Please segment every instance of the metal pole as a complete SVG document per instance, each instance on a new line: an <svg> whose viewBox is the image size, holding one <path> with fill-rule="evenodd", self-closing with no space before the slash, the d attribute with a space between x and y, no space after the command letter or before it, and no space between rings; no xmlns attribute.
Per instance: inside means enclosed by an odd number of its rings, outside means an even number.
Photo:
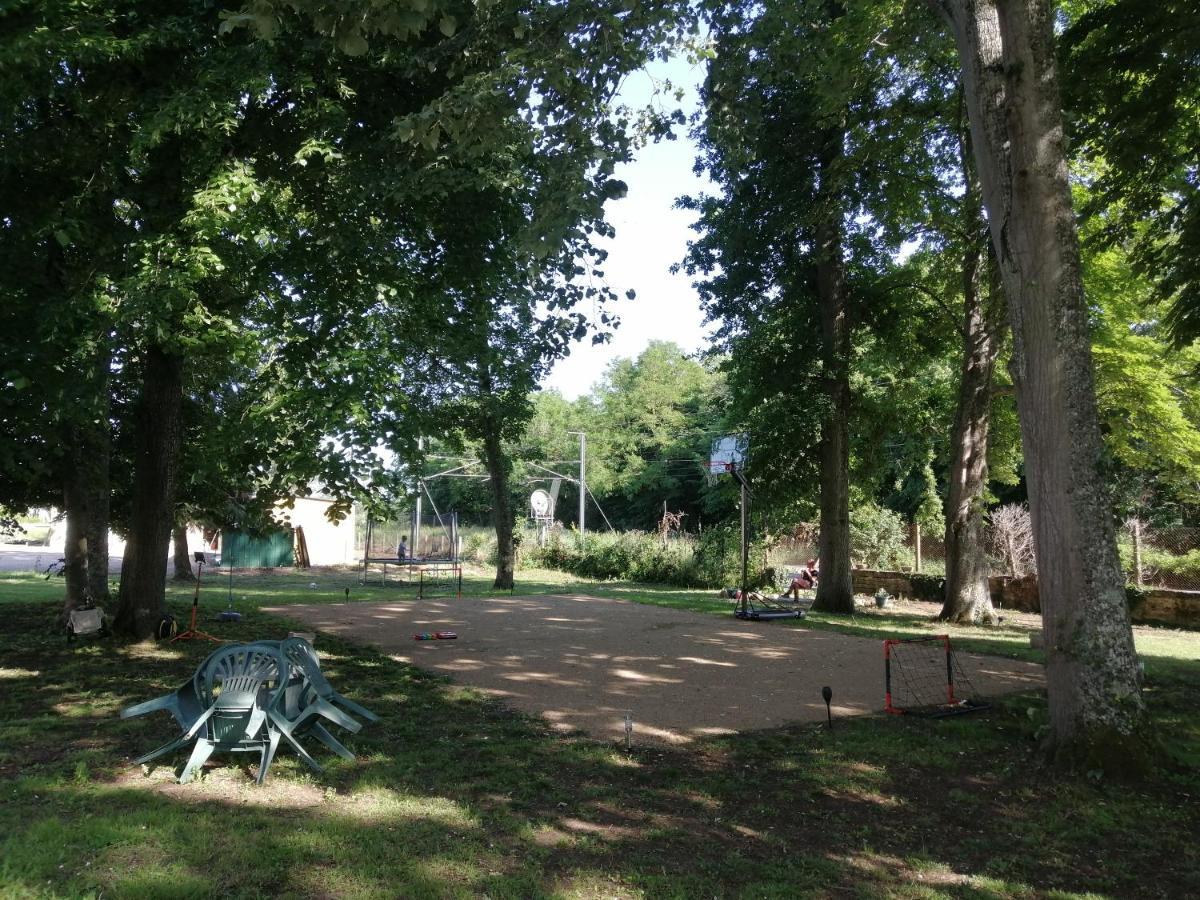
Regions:
<svg viewBox="0 0 1200 900"><path fill-rule="evenodd" d="M409 554L410 558L416 557L420 546L421 530L422 504L422 479L418 474L416 486L416 495L415 518L412 527L412 545L409 549ZM418 451L423 450L423 437L418 437Z"/></svg>
<svg viewBox="0 0 1200 900"><path fill-rule="evenodd" d="M915 521L912 524L912 540L914 548L914 572L921 573L922 569L921 529L919 522Z"/></svg>
<svg viewBox="0 0 1200 900"><path fill-rule="evenodd" d="M576 434L580 437L579 480L579 499L578 522L579 534L581 545L584 538L586 526L586 497L587 493L586 482L586 432L568 432L568 434Z"/></svg>
<svg viewBox="0 0 1200 900"><path fill-rule="evenodd" d="M743 601L748 595L748 559L749 551L748 540L749 536L748 523L748 495L746 482L744 476L739 478L740 486L741 510L741 585Z"/></svg>

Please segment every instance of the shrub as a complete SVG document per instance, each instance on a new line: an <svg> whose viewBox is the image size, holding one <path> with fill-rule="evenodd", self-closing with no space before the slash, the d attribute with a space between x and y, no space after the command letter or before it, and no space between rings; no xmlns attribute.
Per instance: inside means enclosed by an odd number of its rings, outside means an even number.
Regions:
<svg viewBox="0 0 1200 900"><path fill-rule="evenodd" d="M850 511L850 531L852 554L856 564L866 568L886 570L899 568L907 554L905 525L899 514L875 504L866 504Z"/></svg>
<svg viewBox="0 0 1200 900"><path fill-rule="evenodd" d="M462 559L466 561L482 564L490 563L494 565L497 557L497 541L494 529L478 527L462 528Z"/></svg>
<svg viewBox="0 0 1200 900"><path fill-rule="evenodd" d="M915 600L942 603L945 597L945 578L938 575L923 573L913 573L909 578Z"/></svg>
<svg viewBox="0 0 1200 900"><path fill-rule="evenodd" d="M636 531L617 533L595 533L586 535L581 548L576 535L552 534L543 546L530 548L526 556L530 565L561 570L585 577L609 580L626 580L686 587L717 587L736 584L740 578L739 536L735 529L717 528L705 532L703 536L681 535L664 542L660 535ZM752 557L761 560L765 553L759 547ZM761 577L762 566L757 566L754 576Z"/></svg>

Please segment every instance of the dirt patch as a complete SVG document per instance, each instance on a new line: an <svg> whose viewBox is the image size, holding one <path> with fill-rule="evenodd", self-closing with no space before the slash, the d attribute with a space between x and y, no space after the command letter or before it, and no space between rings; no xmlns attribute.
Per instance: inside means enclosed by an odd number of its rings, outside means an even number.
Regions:
<svg viewBox="0 0 1200 900"><path fill-rule="evenodd" d="M543 716L556 730L581 730L601 740L624 740L626 713L633 718L635 743L681 745L715 735L825 719L822 686L832 687L834 715L865 715L883 710L883 653L879 640L790 627L782 623L755 623L572 593L559 595L287 606L263 609L301 621L318 630L379 647L396 659L480 689L524 711ZM962 653L959 660L980 694L991 695L1040 686L1044 680L1037 664ZM414 642L414 632L455 630L458 640Z"/></svg>

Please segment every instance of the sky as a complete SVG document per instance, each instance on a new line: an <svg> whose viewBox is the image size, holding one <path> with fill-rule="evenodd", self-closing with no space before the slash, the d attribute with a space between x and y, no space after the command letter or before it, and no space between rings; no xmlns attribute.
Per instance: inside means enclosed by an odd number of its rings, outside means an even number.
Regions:
<svg viewBox="0 0 1200 900"><path fill-rule="evenodd" d="M604 270L608 284L621 299L608 307L622 320L609 343L593 347L589 339L575 345L570 356L558 362L543 383L543 387L557 390L570 400L588 392L614 359L637 357L652 340L671 340L689 353L705 346L707 330L697 296L685 274L671 275L668 269L685 255L695 214L673 208L677 197L703 191L707 183L692 173L696 147L680 126L676 141L664 141L641 148L633 162L619 167L614 176L628 183L628 196L609 203L605 210L617 236L607 244L610 254ZM691 65L679 56L628 77L619 98L632 107L644 106L651 97L655 81L665 79L686 91L681 109L689 116L698 106L698 88L704 77L704 64ZM624 298L629 288L637 293L633 301Z"/></svg>

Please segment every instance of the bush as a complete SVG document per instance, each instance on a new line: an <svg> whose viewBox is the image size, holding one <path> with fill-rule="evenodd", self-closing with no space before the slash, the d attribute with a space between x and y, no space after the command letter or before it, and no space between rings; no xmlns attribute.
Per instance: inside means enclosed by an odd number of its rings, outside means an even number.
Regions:
<svg viewBox="0 0 1200 900"><path fill-rule="evenodd" d="M938 575L923 573L915 573L909 576L914 600L942 603L945 598L945 578Z"/></svg>
<svg viewBox="0 0 1200 900"><path fill-rule="evenodd" d="M1143 546L1141 557L1143 572L1149 582L1177 586L1191 587L1200 580L1200 549L1191 550L1183 554L1175 554L1153 547ZM1127 574L1133 570L1133 559L1132 546L1128 540L1120 540L1118 544L1122 568Z"/></svg>
<svg viewBox="0 0 1200 900"><path fill-rule="evenodd" d="M608 580L625 580L688 587L720 588L741 585L740 525L730 522L706 529L702 534L673 537L664 544L660 535L637 531L587 534L581 548L577 533L552 532L544 545L538 548L531 537L524 543L523 564L569 572L584 577ZM897 569L907 556L906 529L899 514L873 505L851 512L851 538L856 564L872 568ZM748 581L752 588L781 589L789 571L799 566L778 565L770 539L758 539L750 547ZM940 599L941 579L934 575L927 588L931 599Z"/></svg>
<svg viewBox="0 0 1200 900"><path fill-rule="evenodd" d="M461 528L462 544L462 557L463 561L481 564L495 564L497 556L497 541L494 529L481 527Z"/></svg>
<svg viewBox="0 0 1200 900"><path fill-rule="evenodd" d="M887 570L898 570L907 556L905 525L899 514L874 504L869 504L850 510L850 533L853 559L857 565L870 569Z"/></svg>
<svg viewBox="0 0 1200 900"><path fill-rule="evenodd" d="M552 534L542 547L530 547L526 557L527 564L566 571L584 577L608 580L624 580L687 587L719 587L736 585L740 580L740 532L735 526L720 526L706 531L700 536L685 535L671 538L665 544L659 535L636 531L617 533L588 533L581 548L576 534ZM766 578L765 557L767 548L762 544L751 547L751 584L757 586Z"/></svg>

